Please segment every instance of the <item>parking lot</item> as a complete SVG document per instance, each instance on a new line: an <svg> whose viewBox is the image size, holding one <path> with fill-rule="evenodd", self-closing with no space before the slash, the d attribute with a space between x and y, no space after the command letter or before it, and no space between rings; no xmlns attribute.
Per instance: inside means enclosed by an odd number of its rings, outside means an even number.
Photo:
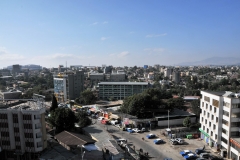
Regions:
<svg viewBox="0 0 240 160"><path fill-rule="evenodd" d="M140 133L130 133L126 131L120 131L119 128L113 126L109 126L109 128L113 134L114 135L123 138L127 139L129 144L137 150L142 149L149 154L150 158L155 160L160 159L167 158L165 157L171 158L174 160L179 160L184 159L179 153L184 150L189 150L193 152L198 148L203 148L205 144L205 152L209 153L216 156L220 156L219 155L215 153L214 154L212 149L203 142L202 140L198 139L191 139L183 138L184 142L182 145L173 145L169 142L169 138L166 136L162 135L163 129L157 129L146 132ZM162 144L157 144L157 145L153 143L154 139L156 139L159 138L163 140L165 142ZM146 136L151 133L154 134L158 137L156 137L152 139L148 139Z"/></svg>

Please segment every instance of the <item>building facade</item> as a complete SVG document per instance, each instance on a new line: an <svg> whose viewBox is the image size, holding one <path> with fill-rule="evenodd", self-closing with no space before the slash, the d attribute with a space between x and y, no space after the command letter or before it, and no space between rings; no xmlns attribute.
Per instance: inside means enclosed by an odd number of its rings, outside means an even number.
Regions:
<svg viewBox="0 0 240 160"><path fill-rule="evenodd" d="M40 101L36 99L31 100L33 101L29 101L13 106L11 106L1 103L0 110L0 160L11 159L23 159L32 160L36 158L40 152L44 150L47 146L47 140L45 124L45 109L43 101Z"/></svg>
<svg viewBox="0 0 240 160"><path fill-rule="evenodd" d="M200 119L201 127L199 129L201 133L201 137L208 145L221 152L221 156L228 158L232 158L236 160L240 160L240 145L236 145L240 143L240 93L226 92L221 92L201 91L202 97L200 104L202 111L200 115Z"/></svg>
<svg viewBox="0 0 240 160"><path fill-rule="evenodd" d="M112 97L112 98L120 100L124 99L126 97L131 96L131 95L140 93L149 88L149 83L145 82L100 82L99 84L98 82L99 92L99 98L102 99L107 99Z"/></svg>
<svg viewBox="0 0 240 160"><path fill-rule="evenodd" d="M82 71L73 71L69 72L69 71L67 72L63 72L56 75L54 75L54 93L56 97L58 102L65 102L68 100L75 100L75 99L80 97L80 93L83 91L84 81L84 72Z"/></svg>

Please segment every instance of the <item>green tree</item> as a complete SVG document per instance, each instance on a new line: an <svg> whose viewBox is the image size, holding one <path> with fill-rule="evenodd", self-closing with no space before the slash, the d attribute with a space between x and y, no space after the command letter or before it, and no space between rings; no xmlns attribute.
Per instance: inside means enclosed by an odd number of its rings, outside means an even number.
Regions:
<svg viewBox="0 0 240 160"><path fill-rule="evenodd" d="M80 111L79 113L78 111L76 118L77 116L78 125L82 128L87 126L91 124L92 123L91 119L90 119L85 111Z"/></svg>
<svg viewBox="0 0 240 160"><path fill-rule="evenodd" d="M183 126L188 127L192 126L191 125L191 118L190 117L186 117L183 121Z"/></svg>
<svg viewBox="0 0 240 160"><path fill-rule="evenodd" d="M86 90L82 92L80 96L80 101L81 103L86 105L87 104L91 104L95 103L97 99L93 92L90 90Z"/></svg>
<svg viewBox="0 0 240 160"><path fill-rule="evenodd" d="M180 98L171 98L167 100L167 105L172 108L180 108L181 110L182 106L183 108L184 102L183 98L179 97Z"/></svg>
<svg viewBox="0 0 240 160"><path fill-rule="evenodd" d="M58 133L63 131L66 130L70 131L71 130L74 128L75 122L77 122L77 119L74 113L71 109L67 108L58 108L53 111L50 112L50 118L49 116L48 120L52 126L56 127L56 132Z"/></svg>
<svg viewBox="0 0 240 160"><path fill-rule="evenodd" d="M193 113L197 115L199 117L201 112L200 105L200 100L195 100L191 102L191 105Z"/></svg>
<svg viewBox="0 0 240 160"><path fill-rule="evenodd" d="M57 100L54 94L53 93L52 99L52 103L50 108L50 112L55 110L57 107L58 109L58 105Z"/></svg>

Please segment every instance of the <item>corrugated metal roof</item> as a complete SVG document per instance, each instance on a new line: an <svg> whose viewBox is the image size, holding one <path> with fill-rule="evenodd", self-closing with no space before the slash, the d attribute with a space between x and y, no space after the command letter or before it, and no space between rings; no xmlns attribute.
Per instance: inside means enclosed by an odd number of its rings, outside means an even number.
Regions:
<svg viewBox="0 0 240 160"><path fill-rule="evenodd" d="M93 143L97 142L96 141L89 137L85 135L80 134L71 132L64 131L60 133L55 136L56 139L69 146L80 145L80 146L83 145Z"/></svg>

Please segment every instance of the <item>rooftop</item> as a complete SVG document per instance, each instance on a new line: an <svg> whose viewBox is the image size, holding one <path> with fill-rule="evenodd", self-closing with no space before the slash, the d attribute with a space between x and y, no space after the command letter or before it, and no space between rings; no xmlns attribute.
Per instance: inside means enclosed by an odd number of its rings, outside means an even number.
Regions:
<svg viewBox="0 0 240 160"><path fill-rule="evenodd" d="M42 108L44 108L44 103L42 102L39 103L39 101L27 101L27 102L19 104L12 106L11 104L1 103L0 105L0 109L5 109L20 110L38 110Z"/></svg>

